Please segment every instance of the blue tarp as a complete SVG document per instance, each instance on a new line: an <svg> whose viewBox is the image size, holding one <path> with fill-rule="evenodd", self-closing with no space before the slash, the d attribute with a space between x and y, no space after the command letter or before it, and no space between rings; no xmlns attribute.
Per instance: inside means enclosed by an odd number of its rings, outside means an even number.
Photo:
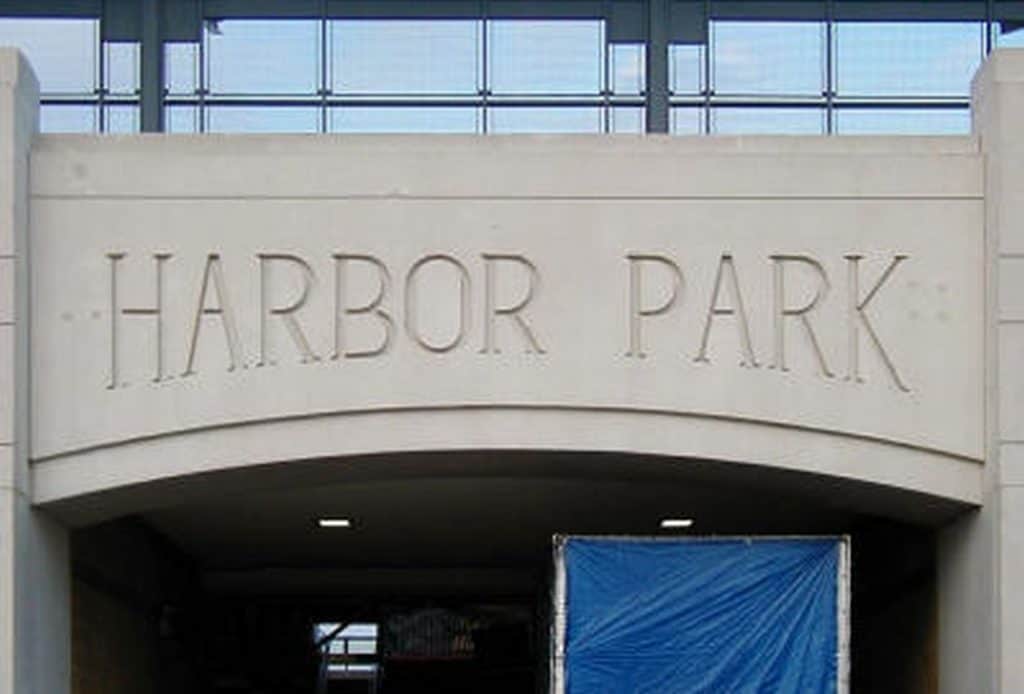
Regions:
<svg viewBox="0 0 1024 694"><path fill-rule="evenodd" d="M837 692L838 647L838 571L841 548L840 539L697 539L663 540L567 538L564 547L566 629L565 638L565 690L567 694L638 693L784 693L821 694Z"/></svg>

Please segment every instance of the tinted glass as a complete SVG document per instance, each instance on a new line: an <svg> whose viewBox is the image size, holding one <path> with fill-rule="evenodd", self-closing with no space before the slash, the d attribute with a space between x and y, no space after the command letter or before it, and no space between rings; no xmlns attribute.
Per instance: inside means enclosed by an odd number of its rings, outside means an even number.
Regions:
<svg viewBox="0 0 1024 694"><path fill-rule="evenodd" d="M480 23L475 21L333 21L331 25L331 86L334 93L377 94L475 94L480 87L481 44Z"/></svg>
<svg viewBox="0 0 1024 694"><path fill-rule="evenodd" d="M704 89L704 47L689 45L671 45L669 54L670 90L675 94L698 94Z"/></svg>
<svg viewBox="0 0 1024 694"><path fill-rule="evenodd" d="M319 131L320 111L314 107L294 107L272 106L263 107L241 106L211 106L208 110L208 129L212 132L289 133L310 133Z"/></svg>
<svg viewBox="0 0 1024 694"><path fill-rule="evenodd" d="M779 22L712 22L712 61L713 86L718 94L781 95L821 95L824 86L825 64L824 25L819 23Z"/></svg>
<svg viewBox="0 0 1024 694"><path fill-rule="evenodd" d="M610 114L609 131L615 133L630 133L639 134L644 132L645 128L645 110L641 107L619 107L610 109Z"/></svg>
<svg viewBox="0 0 1024 694"><path fill-rule="evenodd" d="M713 132L721 134L820 134L824 132L824 109L816 108L770 108L766 107L740 108L719 107L712 109L712 124Z"/></svg>
<svg viewBox="0 0 1024 694"><path fill-rule="evenodd" d="M40 127L42 131L56 133L88 133L98 131L97 107L89 105L42 105L40 109Z"/></svg>
<svg viewBox="0 0 1024 694"><path fill-rule="evenodd" d="M612 44L611 49L611 91L616 94L629 95L638 95L644 93L646 72L645 67L645 47L641 44Z"/></svg>
<svg viewBox="0 0 1024 694"><path fill-rule="evenodd" d="M673 134L684 135L696 135L704 133L704 109L701 107L672 107L670 114L670 131Z"/></svg>
<svg viewBox="0 0 1024 694"><path fill-rule="evenodd" d="M140 87L139 77L140 63L140 51L138 43L106 43L104 47L105 86L110 93L121 95L135 95Z"/></svg>
<svg viewBox="0 0 1024 694"><path fill-rule="evenodd" d="M489 131L496 133L592 133L601 132L603 128L601 109L586 107L496 107L489 111Z"/></svg>
<svg viewBox="0 0 1024 694"><path fill-rule="evenodd" d="M334 132L355 133L473 133L480 130L479 109L472 107L338 107L330 110L330 130Z"/></svg>
<svg viewBox="0 0 1024 694"><path fill-rule="evenodd" d="M99 48L98 21L81 19L14 19L0 18L0 45L18 47L26 54L39 80L41 91L45 93L92 93L98 85L98 52Z"/></svg>
<svg viewBox="0 0 1024 694"><path fill-rule="evenodd" d="M199 132L199 111L198 107L192 106L172 106L165 109L165 128L168 132L175 133L190 133Z"/></svg>
<svg viewBox="0 0 1024 694"><path fill-rule="evenodd" d="M104 107L104 132L125 134L139 132L140 128L140 111L138 105L109 105Z"/></svg>
<svg viewBox="0 0 1024 694"><path fill-rule="evenodd" d="M165 86L170 94L193 94L198 88L199 84L198 45L189 43L167 43L165 47Z"/></svg>
<svg viewBox="0 0 1024 694"><path fill-rule="evenodd" d="M226 20L206 24L208 84L211 92L223 94L310 94L316 92L319 82L319 22L310 20Z"/></svg>
<svg viewBox="0 0 1024 694"><path fill-rule="evenodd" d="M489 23L489 71L491 88L495 93L516 94L595 94L601 91L603 79L603 23L596 21L547 21L497 20Z"/></svg>
<svg viewBox="0 0 1024 694"><path fill-rule="evenodd" d="M851 96L968 96L971 78L981 63L983 45L981 23L872 23L839 23L836 28L836 81L838 94Z"/></svg>
<svg viewBox="0 0 1024 694"><path fill-rule="evenodd" d="M838 134L902 134L906 135L921 134L969 134L971 126L969 109L875 109L869 110L851 109L836 112L836 125Z"/></svg>

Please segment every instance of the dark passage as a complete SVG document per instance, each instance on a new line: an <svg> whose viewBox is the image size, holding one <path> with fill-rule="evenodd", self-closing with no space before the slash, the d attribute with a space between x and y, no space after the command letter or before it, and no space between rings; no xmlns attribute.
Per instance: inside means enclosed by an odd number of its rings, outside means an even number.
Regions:
<svg viewBox="0 0 1024 694"><path fill-rule="evenodd" d="M390 479L351 480L354 463L338 469L351 476L343 483L220 495L80 529L73 534L73 694L461 694L539 694L548 690L551 533L658 535L659 519L684 511L695 518L694 528L679 532L709 535L852 535L852 689L853 693L934 694L938 682L935 529L845 509L795 491L795 484L768 486L762 471L753 479L694 478L697 462L675 468L656 461L568 457L556 461L562 477L541 475L557 464L547 455L516 460L485 475L463 477L464 461L450 456L428 477L423 458ZM325 531L313 521L340 511L352 518L351 527Z"/></svg>

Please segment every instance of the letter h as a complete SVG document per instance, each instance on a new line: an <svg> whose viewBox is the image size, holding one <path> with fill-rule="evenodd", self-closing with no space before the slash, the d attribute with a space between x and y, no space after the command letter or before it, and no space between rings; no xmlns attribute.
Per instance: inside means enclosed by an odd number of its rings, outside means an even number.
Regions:
<svg viewBox="0 0 1024 694"><path fill-rule="evenodd" d="M118 287L118 265L127 254L123 252L107 253L110 264L110 305L111 345L110 378L107 389L115 389L120 386L119 379L119 329L122 316L131 317L146 317L155 319L156 325L155 356L155 375L152 382L159 382L164 379L163 362L163 265L172 255L167 253L158 253L153 255L156 269L155 307L121 307Z"/></svg>

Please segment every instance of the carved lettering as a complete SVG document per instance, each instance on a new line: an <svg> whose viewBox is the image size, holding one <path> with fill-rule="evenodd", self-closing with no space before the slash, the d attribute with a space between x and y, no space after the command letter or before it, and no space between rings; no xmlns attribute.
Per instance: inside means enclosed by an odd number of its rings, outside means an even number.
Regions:
<svg viewBox="0 0 1024 694"><path fill-rule="evenodd" d="M677 264L671 259L661 255L641 254L630 254L626 256L629 264L629 348L625 356L641 358L646 356L643 345L642 319L662 315L669 311L675 304L683 286L683 275ZM667 297L659 304L647 307L643 306L643 267L645 263L661 265L669 270L672 278L672 287Z"/></svg>
<svg viewBox="0 0 1024 694"><path fill-rule="evenodd" d="M205 266L189 344L187 363L183 376L193 375L199 335L204 316L215 316L220 319L224 331L229 361L228 371L233 371L244 363L235 321L224 282L219 254L209 254ZM214 307L207 306L207 294L212 282L217 303Z"/></svg>
<svg viewBox="0 0 1024 694"><path fill-rule="evenodd" d="M773 367L787 372L785 353L786 342L785 335L786 318L796 318L804 328L810 342L821 372L825 377L832 377L833 373L829 370L824 355L809 318L808 314L818 306L827 294L830 287L826 272L820 262L810 256L800 255L772 255L773 267L773 287L775 310L774 316L775 348ZM786 306L785 278L785 266L798 264L803 265L813 270L818 276L820 281L809 301L797 307Z"/></svg>
<svg viewBox="0 0 1024 694"><path fill-rule="evenodd" d="M151 307L121 307L118 289L118 264L127 255L122 252L106 254L110 264L110 289L111 353L109 389L116 389L119 385L119 325L122 316L149 317L155 320L155 339L154 354L155 372L153 382L164 381L163 336L163 269L165 262L173 255L166 253L157 253L152 256L155 262L155 304Z"/></svg>
<svg viewBox="0 0 1024 694"><path fill-rule="evenodd" d="M701 362L710 362L707 355L712 324L717 316L735 316L743 357L739 364L743 366L758 367L751 339L749 326L736 271L732 256L728 254L722 254L716 274L715 282L703 331L700 350L694 361ZM719 306L719 299L723 279L728 276L733 305L729 306Z"/></svg>
<svg viewBox="0 0 1024 694"><path fill-rule="evenodd" d="M435 353L446 353L456 348L463 340L469 328L471 285L468 270L454 257L443 254L434 254L422 257L413 264L406 276L405 293L405 319L407 332L422 348ZM448 342L440 344L432 344L422 334L419 326L417 274L428 265L436 263L446 264L454 268L458 276L460 301L459 302L459 318L458 329Z"/></svg>
<svg viewBox="0 0 1024 694"><path fill-rule="evenodd" d="M261 299L260 322L260 356L256 366L264 366L273 362L268 358L268 317L275 316L280 318L299 353L301 362L306 363L319 360L319 356L314 353L295 315L306 303L314 278L314 273L308 263L300 257L290 254L258 254L260 266L260 295ZM299 270L302 284L300 293L292 302L284 306L270 307L270 273L272 264L289 264Z"/></svg>
<svg viewBox="0 0 1024 694"><path fill-rule="evenodd" d="M864 379L860 376L859 351L860 342L859 327L864 328L893 381L901 391L910 392L909 388L899 374L892 359L883 346L866 312L868 305L876 296L878 292L900 264L907 259L908 255L896 255L867 294L861 300L859 286L859 263L863 256L854 254L844 255L848 262L848 366L847 379L862 383Z"/></svg>
<svg viewBox="0 0 1024 694"><path fill-rule="evenodd" d="M276 352L290 353L293 345L301 364L317 363L333 341L330 360L372 358L387 355L407 339L428 352L444 355L469 342L478 344L470 326L479 299L483 318L479 338L480 355L500 354L518 343L527 353L544 354L560 346L541 341L536 320L543 308L536 300L541 289L541 271L523 254L482 252L482 285L474 287L473 276L456 256L443 253L424 254L399 270L375 255L335 252L317 261L327 265L318 271L334 273L333 297L315 294L319 290L314 266L302 256L270 251L245 258L249 275L239 289L247 297L259 290L259 324L255 310L233 311L231 290L220 253L206 254L196 295L187 295L178 304L172 275L184 264L169 252L126 263L127 253L119 250L104 255L109 269L110 342L108 390L126 387L125 371L142 368L149 382L160 383L176 376L195 375L203 326L210 330L210 319L219 319L225 346L228 372L249 366L275 366ZM863 271L865 255L853 251L827 263L846 263L846 306L837 298L829 300L831 286L825 262L808 254L769 254L758 284L742 284L733 253L721 252L701 325L679 326L681 334L694 336L682 361L709 365L713 358L712 334L718 326L719 351L723 340L734 346L740 367L758 368L765 366L788 373L796 350L802 355L810 351L811 370L831 379L834 375L828 362L842 358L841 319L846 318L846 381L862 384L867 376L905 394L912 391L898 365L901 355L884 333L889 323L881 320L890 300L878 297L900 288L892 280L909 256L899 253L879 262L877 271ZM627 308L616 302L617 319L627 310L628 349L625 358L645 358L648 354L645 339L675 326L673 312L679 317L689 277L681 264L665 253L629 253L623 256L629 266ZM571 349L600 350L608 328L588 303L581 324L566 327L563 333L578 335L563 346L571 359ZM770 304L773 355L767 355L768 326L765 326L765 345L755 349L754 332L769 317L756 315L762 304ZM183 324L188 350L181 355L168 345L168 326L175 327L176 316ZM146 270L144 299L139 299L126 288L125 273ZM125 359L126 350L138 334L154 337L134 359ZM219 338L204 348L203 359L221 360ZM773 293L750 304L756 287ZM240 334L236 316L251 320ZM873 368L886 371L894 388L884 376L869 375ZM71 310L61 314L61 320L74 320ZM578 314L566 311L566 321Z"/></svg>
<svg viewBox="0 0 1024 694"><path fill-rule="evenodd" d="M335 272L334 351L330 359L374 357L386 353L390 347L395 330L394 320L382 305L389 292L391 283L390 273L384 263L375 257L368 255L356 255L334 254ZM374 315L380 322L383 328L383 333L378 346L360 350L349 350L345 349L344 328L344 316ZM344 269L348 263L365 263L370 265L377 271L378 285L376 292L369 301L361 305L352 306L347 303L345 275Z"/></svg>
<svg viewBox="0 0 1024 694"><path fill-rule="evenodd" d="M534 264L521 255L509 254L482 254L485 266L484 309L484 345L480 353L499 353L500 349L496 343L496 317L507 316L518 326L528 344L527 350L542 354L546 351L541 347L533 331L522 314L535 295L536 287L539 283L539 274ZM527 288L523 296L516 302L508 306L497 306L496 286L499 263L517 264L528 272Z"/></svg>

